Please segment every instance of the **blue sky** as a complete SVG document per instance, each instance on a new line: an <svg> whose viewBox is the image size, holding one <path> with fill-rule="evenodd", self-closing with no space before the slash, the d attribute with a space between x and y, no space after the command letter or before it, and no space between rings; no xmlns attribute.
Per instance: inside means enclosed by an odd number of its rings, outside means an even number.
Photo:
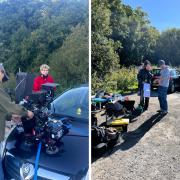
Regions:
<svg viewBox="0 0 180 180"><path fill-rule="evenodd" d="M134 8L138 7L142 7L143 10L148 14L150 22L151 22L152 26L156 27L157 29L161 31L166 30L166 29L175 27L176 28L180 28L180 0L123 0L121 1L125 4L127 4Z"/></svg>

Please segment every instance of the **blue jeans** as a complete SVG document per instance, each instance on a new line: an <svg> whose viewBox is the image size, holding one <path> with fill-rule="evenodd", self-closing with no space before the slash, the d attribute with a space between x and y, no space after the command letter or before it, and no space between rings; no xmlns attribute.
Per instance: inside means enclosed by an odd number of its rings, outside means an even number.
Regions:
<svg viewBox="0 0 180 180"><path fill-rule="evenodd" d="M4 180L4 175L2 165L2 159L1 155L2 147L2 142L0 142L0 180Z"/></svg>
<svg viewBox="0 0 180 180"><path fill-rule="evenodd" d="M158 91L158 97L160 105L161 110L166 111L168 111L167 96L168 87L159 86Z"/></svg>

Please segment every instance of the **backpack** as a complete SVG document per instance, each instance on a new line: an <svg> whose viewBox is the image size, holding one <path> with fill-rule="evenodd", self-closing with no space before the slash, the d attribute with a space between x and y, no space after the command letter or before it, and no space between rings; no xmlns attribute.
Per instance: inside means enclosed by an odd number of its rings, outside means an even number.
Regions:
<svg viewBox="0 0 180 180"><path fill-rule="evenodd" d="M94 147L101 143L105 142L106 140L105 133L106 135L105 131L105 128L104 127L92 126L91 130L91 134L92 138L91 136L92 140L92 147Z"/></svg>
<svg viewBox="0 0 180 180"><path fill-rule="evenodd" d="M91 138L92 152L94 156L97 156L101 155L109 149L107 148L111 149L115 146L119 138L119 134L117 130L116 129L111 127L109 128L101 127L97 126L93 126L91 129Z"/></svg>
<svg viewBox="0 0 180 180"><path fill-rule="evenodd" d="M122 105L118 102L114 102L116 103L108 103L105 105L106 113L109 117L113 116L117 117L123 113L123 105Z"/></svg>
<svg viewBox="0 0 180 180"><path fill-rule="evenodd" d="M142 112L143 114L143 108L140 104L137 108L136 107L132 113L133 116L137 116L141 115Z"/></svg>

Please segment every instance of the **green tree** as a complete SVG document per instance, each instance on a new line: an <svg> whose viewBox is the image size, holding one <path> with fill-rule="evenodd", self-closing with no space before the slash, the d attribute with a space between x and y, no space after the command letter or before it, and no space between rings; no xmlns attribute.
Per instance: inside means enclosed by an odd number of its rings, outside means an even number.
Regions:
<svg viewBox="0 0 180 180"><path fill-rule="evenodd" d="M157 44L155 55L155 63L158 63L159 58L160 59L164 59L167 63L168 64L174 66L179 66L180 64L180 59L179 61L180 53L180 29L172 28L173 29L169 29L163 32L162 32Z"/></svg>
<svg viewBox="0 0 180 180"><path fill-rule="evenodd" d="M56 81L60 83L60 87L67 88L75 85L76 84L88 83L89 75L88 71L89 63L89 47L88 24L80 25L80 24L73 28L72 32L66 39L63 43L63 45L55 52L54 52L48 60L50 63L50 68L51 66L53 72L52 73Z"/></svg>
<svg viewBox="0 0 180 180"><path fill-rule="evenodd" d="M118 42L116 44L111 38L110 40L110 36L112 33L112 29L110 25L110 21L111 13L109 6L108 0L100 1L102 0L93 0L92 3L92 49L91 53L92 61L92 74L96 73L97 77L103 79L106 74L111 72L114 69L118 67L118 56L116 52L115 52L117 48Z"/></svg>
<svg viewBox="0 0 180 180"><path fill-rule="evenodd" d="M42 63L48 63L48 57L57 49L62 46L63 42L66 38L72 31L73 27L80 23L84 23L87 18L88 14L88 0L63 0L59 1L45 0L8 0L0 3L0 52L2 52L0 59L6 66L11 72L16 72L20 68L24 71L38 70L38 66Z"/></svg>

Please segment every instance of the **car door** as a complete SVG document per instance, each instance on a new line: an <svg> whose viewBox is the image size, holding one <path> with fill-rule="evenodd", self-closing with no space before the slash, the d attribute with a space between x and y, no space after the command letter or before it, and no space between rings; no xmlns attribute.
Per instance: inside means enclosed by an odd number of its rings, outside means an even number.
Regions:
<svg viewBox="0 0 180 180"><path fill-rule="evenodd" d="M172 84L173 83L176 88L177 80L176 73L174 69L173 68L170 72L170 78L171 76L170 80L170 84Z"/></svg>
<svg viewBox="0 0 180 180"><path fill-rule="evenodd" d="M179 87L180 87L180 73L177 69L176 71L176 75L177 77L176 82L176 86Z"/></svg>

